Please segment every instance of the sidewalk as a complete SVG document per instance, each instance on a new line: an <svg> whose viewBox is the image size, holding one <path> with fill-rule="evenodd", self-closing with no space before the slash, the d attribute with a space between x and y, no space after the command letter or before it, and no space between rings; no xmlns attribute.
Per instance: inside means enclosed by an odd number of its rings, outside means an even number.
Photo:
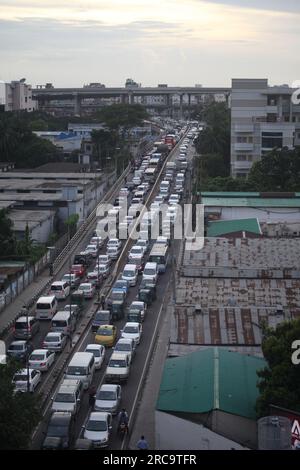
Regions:
<svg viewBox="0 0 300 470"><path fill-rule="evenodd" d="M155 433L155 409L157 400L163 371L168 349L170 330L172 307L167 303L162 324L154 351L152 361L151 362L138 407L136 416L131 436L128 447L131 450L136 450L136 445L141 436L144 435L149 445L149 449L156 450Z"/></svg>
<svg viewBox="0 0 300 470"><path fill-rule="evenodd" d="M14 301L9 304L0 314L0 332L10 324L24 305L30 302L32 298L36 296L39 292L43 290L47 283L53 278L49 276L49 269L45 268L37 277L34 281L30 283L28 287L24 289L22 293L16 297Z"/></svg>

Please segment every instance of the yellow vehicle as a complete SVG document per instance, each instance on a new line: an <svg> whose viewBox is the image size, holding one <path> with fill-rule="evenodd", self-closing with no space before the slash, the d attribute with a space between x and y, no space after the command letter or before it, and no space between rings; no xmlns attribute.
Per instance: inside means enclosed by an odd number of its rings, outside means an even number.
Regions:
<svg viewBox="0 0 300 470"><path fill-rule="evenodd" d="M95 336L95 343L103 345L107 347L112 347L114 344L116 340L117 334L117 330L115 326L113 325L103 325L99 327Z"/></svg>

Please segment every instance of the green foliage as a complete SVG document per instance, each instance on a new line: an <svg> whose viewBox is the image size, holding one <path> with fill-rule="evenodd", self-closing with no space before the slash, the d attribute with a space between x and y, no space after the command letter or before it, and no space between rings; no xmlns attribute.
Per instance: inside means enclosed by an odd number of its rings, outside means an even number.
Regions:
<svg viewBox="0 0 300 470"><path fill-rule="evenodd" d="M291 346L294 340L300 340L300 320L294 320L281 323L274 329L264 328L264 336L262 346L263 354L269 366L258 372L259 381L258 386L260 393L256 406L258 417L269 415L269 405L272 404L294 410L300 412L300 372L299 366L292 364L291 359L292 351Z"/></svg>
<svg viewBox="0 0 300 470"><path fill-rule="evenodd" d="M31 168L50 162L58 161L60 157L60 151L50 142L46 140L38 138L35 134L33 134L30 126L30 122L27 116L28 113L2 113L0 116L0 157L2 161L15 162L17 168Z"/></svg>
<svg viewBox="0 0 300 470"><path fill-rule="evenodd" d="M229 174L230 170L230 112L225 103L211 103L202 110L201 117L206 124L206 126L200 134L195 143L196 149L199 154L217 154L221 156L226 169L226 174ZM218 176L222 176L224 174L218 174Z"/></svg>
<svg viewBox="0 0 300 470"><path fill-rule="evenodd" d="M107 167L107 159L113 157L119 142L119 138L117 132L110 130L111 131L99 129L101 130L93 130L91 135L92 137L92 141L94 144L94 150L95 156L98 161L101 169Z"/></svg>
<svg viewBox="0 0 300 470"><path fill-rule="evenodd" d="M12 228L13 226L12 221L8 218L8 209L1 209L0 212L0 257L3 257L13 255L15 251L16 242L14 236Z"/></svg>
<svg viewBox="0 0 300 470"><path fill-rule="evenodd" d="M13 361L5 365L0 366L0 420L1 424L0 429L0 449L3 450L25 449L29 446L32 433L41 418L40 405L40 398L37 394L23 393L14 393L14 387L12 383L13 376L20 368L17 362Z"/></svg>
<svg viewBox="0 0 300 470"><path fill-rule="evenodd" d="M247 191L251 191L254 189L251 185L247 180L240 178L233 178L229 176L227 177L222 177L208 178L202 181L199 187L201 191L208 191L215 192L220 191L231 192L238 191L236 192Z"/></svg>
<svg viewBox="0 0 300 470"><path fill-rule="evenodd" d="M214 178L215 177L226 176L227 171L222 155L213 153L211 154L207 154L199 156L195 161L195 165L199 166L199 170L201 173L201 177L204 178L210 177Z"/></svg>
<svg viewBox="0 0 300 470"><path fill-rule="evenodd" d="M260 161L254 163L249 173L248 180L254 190L261 191L300 191L300 149L290 150L287 147L282 149L275 149L262 157Z"/></svg>
<svg viewBox="0 0 300 470"><path fill-rule="evenodd" d="M143 106L137 104L133 105L123 104L113 104L115 105L108 106L102 109L99 115L106 124L110 129L118 130L122 127L128 129L142 124L143 120L148 118L148 114Z"/></svg>

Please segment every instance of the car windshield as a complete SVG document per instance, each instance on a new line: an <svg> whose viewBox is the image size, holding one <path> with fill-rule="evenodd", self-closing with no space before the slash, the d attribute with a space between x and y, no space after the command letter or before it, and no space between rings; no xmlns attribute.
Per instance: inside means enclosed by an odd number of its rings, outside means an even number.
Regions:
<svg viewBox="0 0 300 470"><path fill-rule="evenodd" d="M92 353L95 357L99 357L101 356L100 354L100 350L96 349L86 349L86 352Z"/></svg>
<svg viewBox="0 0 300 470"><path fill-rule="evenodd" d="M33 354L30 356L30 360L34 361L38 361L43 360L45 359L45 355L43 354Z"/></svg>
<svg viewBox="0 0 300 470"><path fill-rule="evenodd" d="M124 270L123 272L123 276L128 277L133 277L135 276L135 272L132 270Z"/></svg>
<svg viewBox="0 0 300 470"><path fill-rule="evenodd" d="M140 247L135 247L137 248L132 248L131 250L131 254L136 254L140 255L142 250Z"/></svg>
<svg viewBox="0 0 300 470"><path fill-rule="evenodd" d="M15 374L14 379L15 382L20 381L27 381L27 375L25 372L24 374L18 373L19 374Z"/></svg>
<svg viewBox="0 0 300 470"><path fill-rule="evenodd" d="M132 334L134 333L138 333L138 327L134 326L126 326L124 329L124 333L128 333Z"/></svg>
<svg viewBox="0 0 300 470"><path fill-rule="evenodd" d="M122 343L120 343L116 345L115 348L116 351L131 351L130 344Z"/></svg>
<svg viewBox="0 0 300 470"><path fill-rule="evenodd" d="M61 338L60 336L54 336L50 335L52 336L47 336L46 335L45 342L60 342Z"/></svg>
<svg viewBox="0 0 300 470"><path fill-rule="evenodd" d="M123 289L121 292L115 291L112 292L112 299L115 300L123 300L124 296L124 294Z"/></svg>
<svg viewBox="0 0 300 470"><path fill-rule="evenodd" d="M151 268L147 268L144 270L144 274L146 275L155 276L156 272L155 269Z"/></svg>
<svg viewBox="0 0 300 470"><path fill-rule="evenodd" d="M52 321L52 327L55 328L61 328L66 327L67 323L66 320L54 320L56 321Z"/></svg>
<svg viewBox="0 0 300 470"><path fill-rule="evenodd" d="M122 367L126 367L126 361L121 359L111 359L109 362L109 367L116 368Z"/></svg>
<svg viewBox="0 0 300 470"><path fill-rule="evenodd" d="M28 323L27 325L25 320L24 322L17 321L15 324L15 329L27 329L28 327Z"/></svg>
<svg viewBox="0 0 300 470"><path fill-rule="evenodd" d="M110 317L109 313L97 313L95 317L95 320L98 321L109 321L109 315Z"/></svg>
<svg viewBox="0 0 300 470"><path fill-rule="evenodd" d="M86 373L86 369L85 367L75 366L69 366L67 370L67 374L70 375L85 375Z"/></svg>
<svg viewBox="0 0 300 470"><path fill-rule="evenodd" d="M74 398L74 394L70 393L58 393L56 396L54 401L56 402L65 403L73 403L75 401Z"/></svg>
<svg viewBox="0 0 300 470"><path fill-rule="evenodd" d="M107 425L106 421L103 421L89 420L88 424L87 422L86 430L91 431L106 431L107 429Z"/></svg>
<svg viewBox="0 0 300 470"><path fill-rule="evenodd" d="M9 350L14 351L20 351L24 350L24 345L22 344L11 344L9 348Z"/></svg>
<svg viewBox="0 0 300 470"><path fill-rule="evenodd" d="M68 427L66 426L52 426L50 425L47 432L47 436L50 437L64 437L68 435Z"/></svg>
<svg viewBox="0 0 300 470"><path fill-rule="evenodd" d="M99 329L97 333L97 335L104 336L112 336L112 330L108 329Z"/></svg>
<svg viewBox="0 0 300 470"><path fill-rule="evenodd" d="M85 285L81 284L79 288L79 290L87 291L91 289L91 286L89 285Z"/></svg>
<svg viewBox="0 0 300 470"><path fill-rule="evenodd" d="M51 288L52 291L55 291L62 290L62 286L60 285L52 285Z"/></svg>
<svg viewBox="0 0 300 470"><path fill-rule="evenodd" d="M98 392L97 397L95 397L99 400L115 400L116 398L116 393L113 391L100 390L102 391Z"/></svg>
<svg viewBox="0 0 300 470"><path fill-rule="evenodd" d="M108 257L106 256L99 256L98 261L99 259L99 264L102 264L100 263L104 264L108 262Z"/></svg>

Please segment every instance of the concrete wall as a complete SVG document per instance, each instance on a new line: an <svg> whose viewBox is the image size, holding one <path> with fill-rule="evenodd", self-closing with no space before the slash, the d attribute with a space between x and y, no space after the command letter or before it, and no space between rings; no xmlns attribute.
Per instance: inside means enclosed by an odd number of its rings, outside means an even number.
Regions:
<svg viewBox="0 0 300 470"><path fill-rule="evenodd" d="M256 421L239 416L223 412L223 411L218 410L213 412L213 420L212 429L221 434L221 435L225 435L230 439L237 441L243 445L253 449L257 447L257 425Z"/></svg>
<svg viewBox="0 0 300 470"><path fill-rule="evenodd" d="M246 448L233 441L218 434L205 427L161 411L155 411L155 450L228 450L232 449L241 450L246 450Z"/></svg>

